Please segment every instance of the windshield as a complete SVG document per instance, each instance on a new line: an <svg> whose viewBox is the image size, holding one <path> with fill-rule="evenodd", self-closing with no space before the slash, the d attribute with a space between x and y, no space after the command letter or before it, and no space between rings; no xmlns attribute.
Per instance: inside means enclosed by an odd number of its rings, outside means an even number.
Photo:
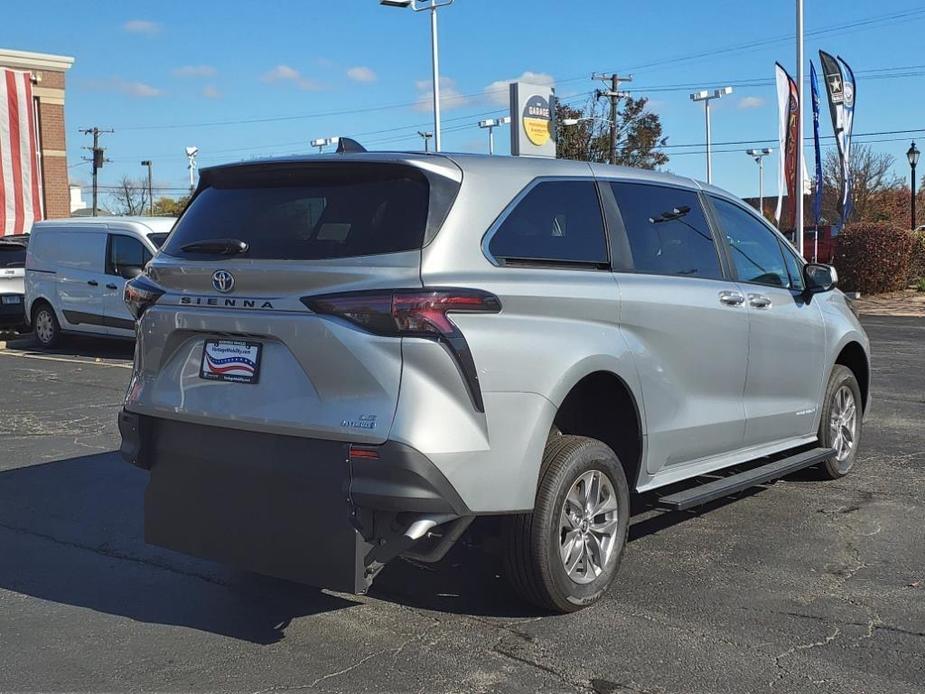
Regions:
<svg viewBox="0 0 925 694"><path fill-rule="evenodd" d="M168 255L197 258L215 257L204 252L184 251L183 247L199 241L226 239L245 242L248 246L243 258L300 260L338 258L400 252L422 247L427 222L429 194L428 180L415 168L399 165L331 166L311 168L230 169L214 172L208 180L209 186L199 192L185 211L163 249Z"/></svg>

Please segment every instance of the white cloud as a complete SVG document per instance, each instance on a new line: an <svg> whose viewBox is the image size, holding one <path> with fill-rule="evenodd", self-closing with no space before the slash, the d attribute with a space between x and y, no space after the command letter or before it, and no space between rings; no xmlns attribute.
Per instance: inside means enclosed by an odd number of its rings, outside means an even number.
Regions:
<svg viewBox="0 0 925 694"><path fill-rule="evenodd" d="M367 83L376 81L377 77L376 73L371 68L363 66L350 67L346 72L348 78L354 81Z"/></svg>
<svg viewBox="0 0 925 694"><path fill-rule="evenodd" d="M209 99L218 99L222 97L222 92L214 85L210 84L204 86L201 93L202 96Z"/></svg>
<svg viewBox="0 0 925 694"><path fill-rule="evenodd" d="M125 32L149 35L154 35L160 32L163 26L160 23L148 20L138 19L133 19L125 22L122 27Z"/></svg>
<svg viewBox="0 0 925 694"><path fill-rule="evenodd" d="M507 79L497 80L485 87L484 91L487 99L492 103L500 105L507 105L510 103L509 91L509 82L525 82L538 85L549 86L553 85L555 81L553 77L546 73L538 73L530 71L525 71L520 76Z"/></svg>
<svg viewBox="0 0 925 694"><path fill-rule="evenodd" d="M737 107L740 109L755 109L763 107L766 102L764 98L753 96L747 96L740 99Z"/></svg>
<svg viewBox="0 0 925 694"><path fill-rule="evenodd" d="M441 75L440 80L440 101L442 110L449 110L462 107L468 103L469 99L458 90L455 80ZM415 82L415 87L419 93L419 99L412 108L417 111L424 112L431 112L433 105L433 92L431 80L420 80Z"/></svg>
<svg viewBox="0 0 925 694"><path fill-rule="evenodd" d="M213 66L207 65L186 65L174 69L173 74L178 77L207 77L214 76L217 71Z"/></svg>
<svg viewBox="0 0 925 694"><path fill-rule="evenodd" d="M299 89L307 91L314 91L322 88L320 84L314 80L303 76L298 70L287 65L280 64L267 72L260 79L266 83L287 82L295 84Z"/></svg>
<svg viewBox="0 0 925 694"><path fill-rule="evenodd" d="M143 82L125 80L120 77L113 77L105 80L92 80L86 83L87 88L98 91L104 91L121 93L129 96L147 98L161 96L164 92L158 88Z"/></svg>

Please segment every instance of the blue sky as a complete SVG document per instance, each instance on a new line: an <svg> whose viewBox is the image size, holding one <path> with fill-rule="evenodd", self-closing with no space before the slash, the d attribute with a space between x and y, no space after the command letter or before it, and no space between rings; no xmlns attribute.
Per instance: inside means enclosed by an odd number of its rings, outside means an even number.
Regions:
<svg viewBox="0 0 925 694"><path fill-rule="evenodd" d="M201 166L259 156L306 152L311 138L350 134L374 149L419 149L416 130L431 127L429 25L426 14L378 6L377 0L314 0L117 2L46 0L39 22L29 2L9 3L0 35L1 47L71 55L77 59L68 76L67 116L69 161L73 181L89 182L89 168L78 161L88 140L76 131L89 125L117 130L103 139L112 162L101 171L101 184L113 184L124 174L142 176L141 159L153 159L155 185L167 191L186 185L184 146L199 146ZM714 142L775 140L777 132L773 61L795 69L794 2L676 1L649 2L522 0L459 0L440 14L441 72L444 78L444 150L487 152L487 136L474 125L481 118L504 107L505 91L490 91L491 84L531 73L556 80L560 96L579 103L597 85L589 79L593 71L632 72L632 91L651 98L651 108L661 116L669 141L670 171L703 179L705 163L702 147L676 147L704 142L702 107L689 102L690 88L742 84L713 108ZM806 3L807 60L821 47L848 60L859 78L855 133L925 128L925 9L913 0L851 2L812 0ZM757 193L757 167L742 151L750 145L716 145L713 182L745 197ZM858 137L878 141L872 146L898 156L897 174L908 175L904 152L913 134ZM766 193L776 192L776 154L767 160ZM507 152L507 131L498 134L499 152ZM824 113L823 134L832 134Z"/></svg>

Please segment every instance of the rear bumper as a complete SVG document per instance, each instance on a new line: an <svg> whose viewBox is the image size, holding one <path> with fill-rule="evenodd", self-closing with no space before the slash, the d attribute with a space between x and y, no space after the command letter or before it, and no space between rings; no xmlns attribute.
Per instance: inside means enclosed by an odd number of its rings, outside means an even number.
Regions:
<svg viewBox="0 0 925 694"><path fill-rule="evenodd" d="M15 304L9 304L3 303L0 299L0 327L8 328L11 327L24 327L26 322L24 307L24 297L21 295L12 295L6 294L1 296L18 296L19 302Z"/></svg>
<svg viewBox="0 0 925 694"><path fill-rule="evenodd" d="M393 442L363 449L379 455L377 459L351 457L349 443L261 433L181 422L121 411L119 418L123 458L151 472L145 495L145 542L261 573L346 592L363 593L384 563L408 549L416 539L414 528L447 522L471 514L445 477L418 450Z"/></svg>

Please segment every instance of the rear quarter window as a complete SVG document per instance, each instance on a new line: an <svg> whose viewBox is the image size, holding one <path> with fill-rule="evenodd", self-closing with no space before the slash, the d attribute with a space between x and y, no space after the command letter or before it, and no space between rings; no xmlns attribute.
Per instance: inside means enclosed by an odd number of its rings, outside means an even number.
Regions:
<svg viewBox="0 0 925 694"><path fill-rule="evenodd" d="M412 167L397 165L331 166L297 169L256 168L252 170L231 168L214 172L190 204L161 249L167 255L196 258L203 254L185 252L182 247L195 242L218 238L240 240L248 244L245 258L305 260L339 258L393 253L422 248L428 221L429 185L424 175Z"/></svg>

